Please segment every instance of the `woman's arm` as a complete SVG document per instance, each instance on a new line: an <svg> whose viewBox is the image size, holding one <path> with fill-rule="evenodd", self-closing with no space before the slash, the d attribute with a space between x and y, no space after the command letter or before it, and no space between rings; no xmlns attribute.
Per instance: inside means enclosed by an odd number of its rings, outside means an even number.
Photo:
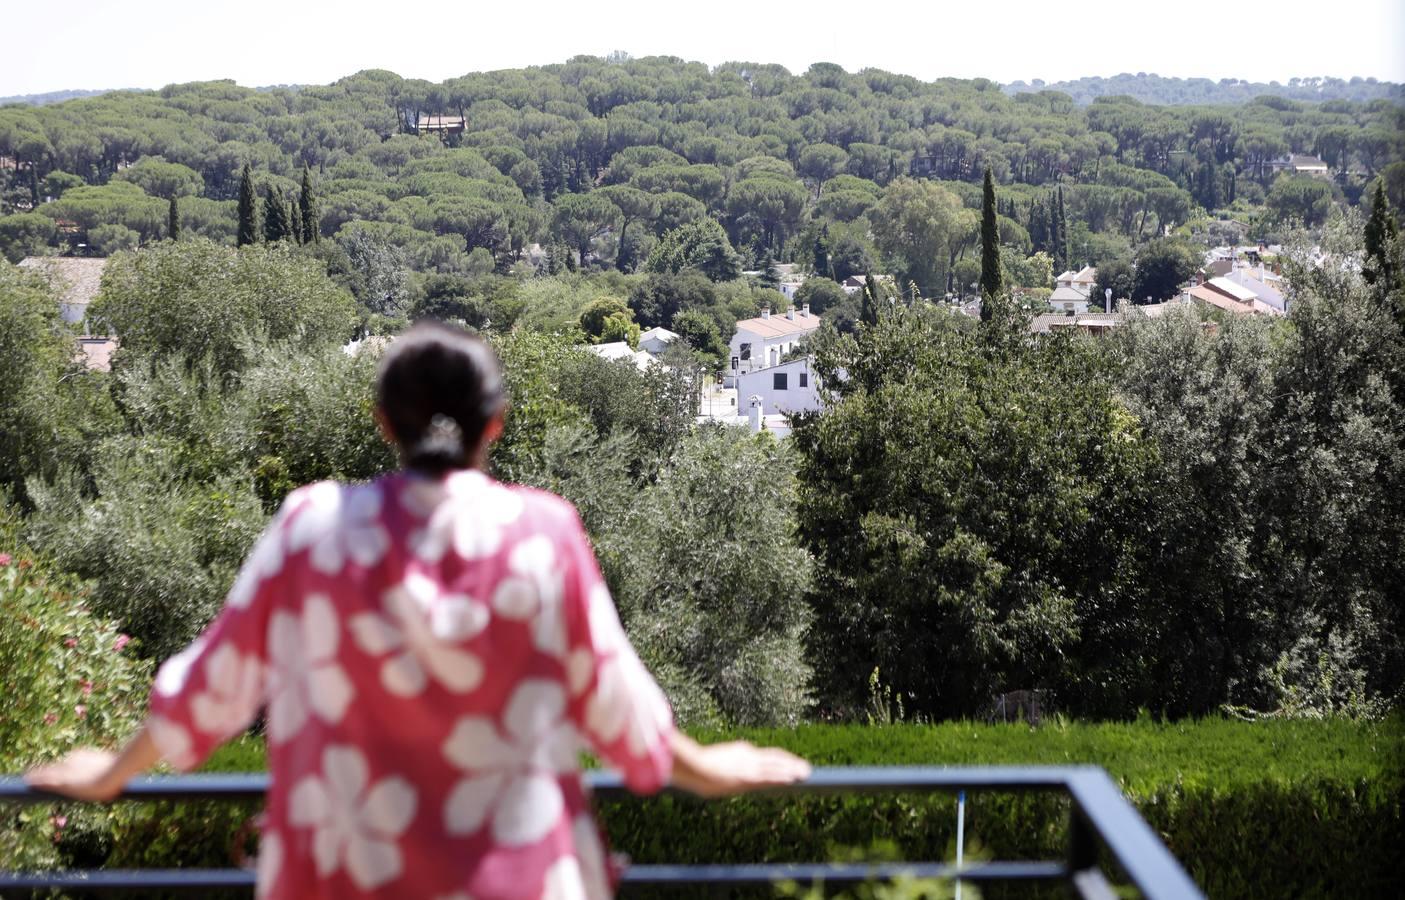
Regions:
<svg viewBox="0 0 1405 900"><path fill-rule="evenodd" d="M784 749L772 747L760 748L744 741L702 745L676 730L670 740L673 759L671 784L703 797L716 797L742 793L766 787L784 785L803 780L809 776L811 768L808 762Z"/></svg>
<svg viewBox="0 0 1405 900"><path fill-rule="evenodd" d="M93 748L78 748L59 760L35 768L26 773L26 780L34 788L85 801L107 802L116 798L131 779L153 767L160 760L160 753L151 737L149 725L144 725L119 753Z"/></svg>

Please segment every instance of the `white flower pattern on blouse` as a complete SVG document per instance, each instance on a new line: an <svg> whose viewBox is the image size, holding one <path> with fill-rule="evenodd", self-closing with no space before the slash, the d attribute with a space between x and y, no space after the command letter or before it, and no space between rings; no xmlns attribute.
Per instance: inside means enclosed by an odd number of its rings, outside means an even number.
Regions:
<svg viewBox="0 0 1405 900"><path fill-rule="evenodd" d="M489 615L484 606L463 595L441 595L436 583L423 575L409 574L402 583L385 592L382 599L386 614L362 613L350 619L349 626L359 648L373 656L392 655L380 665L381 682L388 692L401 697L415 696L424 690L429 675L455 693L465 693L477 687L483 679L484 669L478 657L454 643L475 637L488 625Z"/></svg>
<svg viewBox="0 0 1405 900"><path fill-rule="evenodd" d="M408 779L394 775L369 785L369 765L361 752L353 746L328 745L322 755L322 775L307 775L295 785L290 796L289 821L296 827L313 829L313 854L318 874L324 877L344 867L352 882L364 891L380 887L396 879L403 871L403 858L397 841L410 825L417 807L416 794Z"/></svg>
<svg viewBox="0 0 1405 900"><path fill-rule="evenodd" d="M501 485L479 472L459 472L437 479L397 472L362 487L316 484L292 493L250 555L217 618L194 643L162 666L150 698L150 733L164 757L182 770L194 767L266 702L271 780L258 868L258 893L266 900L359 900L386 896L465 900L488 897L609 899L609 862L576 777L584 736L599 759L621 771L632 790L652 792L668 781L671 717L665 701L629 646L579 520L567 503L537 490Z"/></svg>
<svg viewBox="0 0 1405 900"><path fill-rule="evenodd" d="M192 701L192 717L196 727L209 734L227 735L239 730L253 715L262 699L263 667L257 656L242 654L231 645L223 645L214 650L206 659L206 690L196 694Z"/></svg>
<svg viewBox="0 0 1405 900"><path fill-rule="evenodd" d="M390 538L380 521L382 501L380 492L374 485L342 486L332 482L323 482L307 487L304 503L293 517L288 536L289 549L294 552L310 548L309 561L313 569L329 575L338 575L349 560L364 567L370 567L378 563L390 546Z"/></svg>
<svg viewBox="0 0 1405 900"><path fill-rule="evenodd" d="M290 740L302 728L310 712L328 724L335 724L341 720L353 696L353 686L337 661L340 625L335 609L327 595L313 594L305 600L302 615L279 610L272 614L269 624L268 649L270 657L268 739L275 744Z"/></svg>
<svg viewBox="0 0 1405 900"><path fill-rule="evenodd" d="M540 839L555 826L563 811L563 798L557 779L560 774L574 771L580 742L572 726L563 718L566 702L565 693L556 682L532 678L521 683L508 702L502 720L507 737L505 741L490 718L474 716L460 718L443 747L444 755L453 765L474 773L454 786L445 802L444 823L449 833L459 835L475 833L491 815L492 835L497 842L511 846L530 844Z"/></svg>
<svg viewBox="0 0 1405 900"><path fill-rule="evenodd" d="M566 653L566 636L564 619L561 613L562 576L551 541L544 535L525 540L512 549L508 557L509 576L501 580L493 596L493 608L500 615L509 619L532 622L533 645L544 652L559 658Z"/></svg>
<svg viewBox="0 0 1405 900"><path fill-rule="evenodd" d="M458 472L440 485L428 482L413 482L402 493L402 503L408 510L424 512L429 517L424 526L409 534L408 543L415 553L427 562L438 562L450 547L464 560L476 560L495 554L502 544L504 529L522 516L523 500L515 493L491 481L480 472Z"/></svg>

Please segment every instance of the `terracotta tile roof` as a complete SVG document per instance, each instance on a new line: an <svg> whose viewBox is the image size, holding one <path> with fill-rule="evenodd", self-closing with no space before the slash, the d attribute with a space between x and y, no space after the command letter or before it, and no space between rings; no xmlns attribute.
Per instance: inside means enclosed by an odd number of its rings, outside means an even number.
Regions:
<svg viewBox="0 0 1405 900"><path fill-rule="evenodd" d="M797 312L793 320L781 315L772 315L767 318L759 317L739 320L736 325L737 332L746 331L765 338L772 338L803 334L813 331L819 327L821 319L818 315L807 315Z"/></svg>

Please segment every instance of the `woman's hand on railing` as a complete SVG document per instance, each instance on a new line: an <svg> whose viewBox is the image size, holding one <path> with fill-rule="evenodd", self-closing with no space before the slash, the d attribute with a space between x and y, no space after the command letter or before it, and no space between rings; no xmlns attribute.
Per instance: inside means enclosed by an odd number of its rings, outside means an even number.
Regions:
<svg viewBox="0 0 1405 900"><path fill-rule="evenodd" d="M26 775L27 782L34 788L79 800L95 802L108 802L118 797L125 783L113 777L117 753L93 748L80 748L53 762L32 769Z"/></svg>
<svg viewBox="0 0 1405 900"><path fill-rule="evenodd" d="M701 745L677 731L671 742L673 753L673 785L703 797L721 797L769 787L795 783L809 777L812 768L807 761L784 749L773 747L757 747L746 741Z"/></svg>
<svg viewBox="0 0 1405 900"><path fill-rule="evenodd" d="M117 797L131 778L149 769L159 761L160 753L151 737L149 728L144 726L126 745L120 753L93 748L76 749L57 761L36 767L26 774L26 781L34 788L79 800L94 802L109 802Z"/></svg>

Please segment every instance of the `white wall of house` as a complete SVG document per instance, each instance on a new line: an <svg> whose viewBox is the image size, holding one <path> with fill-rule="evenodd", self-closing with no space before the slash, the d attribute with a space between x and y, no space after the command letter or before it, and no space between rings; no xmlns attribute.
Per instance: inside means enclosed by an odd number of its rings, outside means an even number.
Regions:
<svg viewBox="0 0 1405 900"><path fill-rule="evenodd" d="M746 320L738 323L738 329L729 343L729 355L726 376L730 387L738 376L759 369L779 365L786 354L796 347L803 338L819 327L820 316L810 314L807 307L799 311L791 311L786 320L803 323L805 328L792 330L780 335L770 336L750 329L746 323L754 320Z"/></svg>
<svg viewBox="0 0 1405 900"><path fill-rule="evenodd" d="M821 408L818 382L811 368L811 360L803 358L773 367L748 372L738 377L737 395L740 403L750 406L750 398L760 397L764 414L792 413L817 411Z"/></svg>

